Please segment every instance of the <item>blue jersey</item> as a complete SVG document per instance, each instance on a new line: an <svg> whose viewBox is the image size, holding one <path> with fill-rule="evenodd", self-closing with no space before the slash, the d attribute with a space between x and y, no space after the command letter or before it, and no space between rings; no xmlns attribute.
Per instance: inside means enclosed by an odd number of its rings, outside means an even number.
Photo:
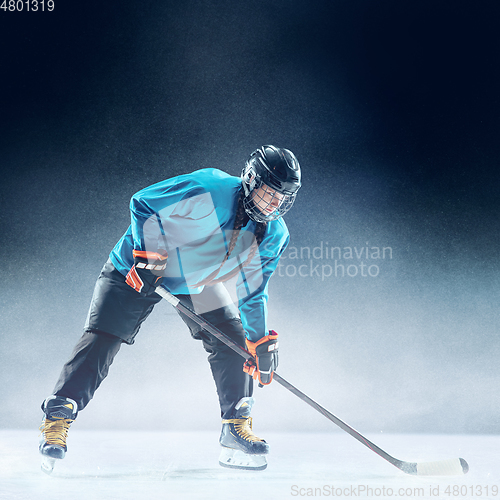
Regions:
<svg viewBox="0 0 500 500"><path fill-rule="evenodd" d="M216 169L203 169L192 173L165 180L141 190L133 196L130 203L131 225L112 250L110 258L117 270L126 275L134 264L133 250L157 251L166 249L168 258L162 286L173 294L199 294L204 288L203 281L217 270L216 279L226 276L239 267L246 261L255 238L256 223L250 219L241 230L235 246L225 263L221 266L226 254L234 225L235 214L242 187L240 178L234 177ZM253 257L234 278L225 283L227 288L234 287L234 301L238 306L243 326L249 339L255 341L268 334L267 319L268 283L289 240L289 234L285 223L281 218L275 221L268 222L264 237Z"/></svg>

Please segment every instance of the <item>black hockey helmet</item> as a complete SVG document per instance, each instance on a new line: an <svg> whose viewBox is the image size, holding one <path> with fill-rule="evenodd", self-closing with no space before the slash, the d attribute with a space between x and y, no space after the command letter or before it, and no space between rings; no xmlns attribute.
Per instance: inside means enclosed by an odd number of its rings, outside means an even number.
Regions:
<svg viewBox="0 0 500 500"><path fill-rule="evenodd" d="M301 185L301 173L300 166L294 154L289 150L269 145L265 145L253 152L247 161L241 175L244 194L243 202L245 210L250 218L257 222L263 222L275 220L283 216L292 207L297 193ZM266 195L268 191L273 195ZM262 186L263 190L257 191ZM265 199L261 194L264 193Z"/></svg>

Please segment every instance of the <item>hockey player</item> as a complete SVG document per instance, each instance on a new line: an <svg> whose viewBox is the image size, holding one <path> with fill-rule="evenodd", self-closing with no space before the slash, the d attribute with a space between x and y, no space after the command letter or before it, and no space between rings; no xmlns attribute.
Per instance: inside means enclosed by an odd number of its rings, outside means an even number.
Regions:
<svg viewBox="0 0 500 500"><path fill-rule="evenodd" d="M264 469L269 445L253 433L250 414L253 402L253 378L263 385L271 383L278 361L278 334L267 329L268 283L289 240L288 230L282 217L292 206L301 183L301 173L298 161L290 150L264 145L250 155L239 179L216 169L204 169L163 181L139 191L131 198L131 225L113 249L97 280L83 334L63 369L53 392L42 404L43 416L39 449L44 458L41 468L50 473L56 459L65 458L68 429L80 410L84 409L105 377L122 343L132 344L141 325L161 298L154 290L161 285L253 354L256 363L244 362L240 356L189 319L181 315L195 339L201 340L206 351L219 398L222 420L220 464L227 467ZM227 286L230 279L234 285L236 298L232 298Z"/></svg>

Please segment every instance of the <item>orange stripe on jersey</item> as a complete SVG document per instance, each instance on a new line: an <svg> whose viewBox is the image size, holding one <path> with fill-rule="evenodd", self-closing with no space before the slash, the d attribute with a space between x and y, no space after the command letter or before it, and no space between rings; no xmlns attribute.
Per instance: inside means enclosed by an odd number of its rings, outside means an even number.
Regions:
<svg viewBox="0 0 500 500"><path fill-rule="evenodd" d="M158 260L162 261L167 259L168 255L166 252L162 254L155 252L151 252L133 249L133 254L134 258L137 257L149 260L150 261Z"/></svg>

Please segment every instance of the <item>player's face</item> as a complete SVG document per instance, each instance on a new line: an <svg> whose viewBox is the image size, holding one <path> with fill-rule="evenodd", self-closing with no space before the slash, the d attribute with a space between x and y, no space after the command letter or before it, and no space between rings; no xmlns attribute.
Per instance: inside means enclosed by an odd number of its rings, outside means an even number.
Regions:
<svg viewBox="0 0 500 500"><path fill-rule="evenodd" d="M279 193L263 183L259 188L255 189L252 194L253 201L256 207L265 215L270 215L278 209L282 203L285 197L285 195Z"/></svg>

